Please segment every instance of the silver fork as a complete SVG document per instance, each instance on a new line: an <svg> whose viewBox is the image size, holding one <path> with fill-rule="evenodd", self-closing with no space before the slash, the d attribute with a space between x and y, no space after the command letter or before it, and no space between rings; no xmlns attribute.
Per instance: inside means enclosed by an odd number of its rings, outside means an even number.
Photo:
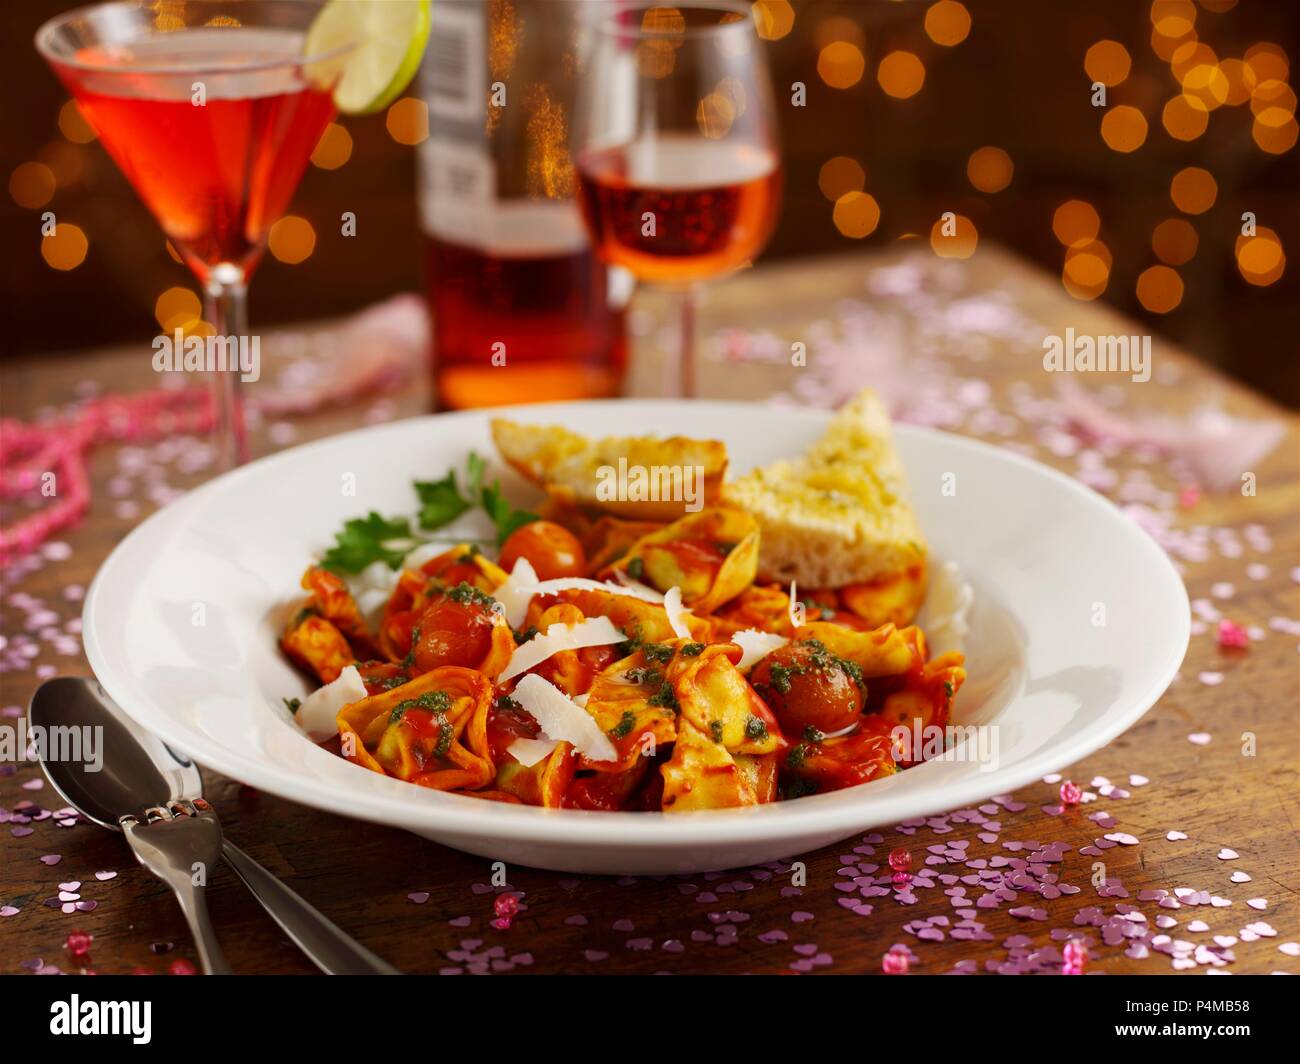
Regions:
<svg viewBox="0 0 1300 1064"><path fill-rule="evenodd" d="M208 914L205 896L208 877L216 869L222 854L222 831L214 810L204 799L169 801L166 806L152 806L143 811L143 820L133 815L121 816L119 823L137 860L170 887L182 909L194 938L205 975L232 973L219 945Z"/></svg>

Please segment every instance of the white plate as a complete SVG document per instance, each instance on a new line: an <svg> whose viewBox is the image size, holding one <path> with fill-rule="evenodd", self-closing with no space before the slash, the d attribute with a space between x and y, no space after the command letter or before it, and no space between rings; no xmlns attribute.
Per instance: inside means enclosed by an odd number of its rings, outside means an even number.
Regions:
<svg viewBox="0 0 1300 1064"><path fill-rule="evenodd" d="M469 449L493 456L486 411L412 419L342 435L276 454L211 482L150 518L121 543L101 568L85 601L84 638L89 661L104 686L134 719L205 766L279 796L346 816L395 826L494 860L573 872L651 874L736 867L806 852L865 830L968 805L1026 784L1094 752L1134 723L1163 693L1181 663L1189 637L1189 605L1181 580L1160 547L1105 499L1063 475L1004 450L947 434L899 425L896 438L934 559L956 561L977 593L967 649L969 677L956 702L957 723L996 726L999 763L933 762L857 788L749 809L680 814L556 811L433 792L362 769L312 744L293 724L281 701L308 688L275 645L284 616L299 597L298 577L343 521L372 509L388 515L413 512L412 482L462 468ZM594 435L640 433L705 435L726 441L734 472L798 453L822 433L828 414L742 404L628 401L532 406L513 412L519 420L564 425ZM512 498L531 501L536 493L493 462Z"/></svg>

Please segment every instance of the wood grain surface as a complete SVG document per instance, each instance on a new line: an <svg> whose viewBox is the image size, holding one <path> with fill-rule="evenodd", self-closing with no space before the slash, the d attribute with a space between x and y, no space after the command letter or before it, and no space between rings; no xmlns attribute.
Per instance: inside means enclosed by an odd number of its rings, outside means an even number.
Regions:
<svg viewBox="0 0 1300 1064"><path fill-rule="evenodd" d="M1269 622L1300 620L1300 447L1293 417L1212 373L1155 339L1153 380L1121 388L1125 413L1181 415L1210 400L1240 418L1286 421L1288 434L1255 468L1257 494L1207 492L1175 522L1188 532L1205 525L1210 545L1206 561L1180 559L1190 596L1263 633L1246 651L1221 651L1212 624L1194 637L1180 676L1147 716L1109 746L1061 772L1099 796L1097 801L1051 816L1058 786L1038 783L969 817L898 829L802 855L807 883L795 888L785 866L659 880L582 877L511 867L506 876L526 905L507 930L492 928L494 888L489 862L395 831L307 809L207 772L207 787L228 835L373 950L408 972L876 972L891 945L910 947L913 972L1059 970L1059 943L1067 931L1086 935L1096 971L1158 973L1177 970L1155 943L1132 949L1120 925L1134 923L1203 949L1224 935L1233 972L1300 972L1300 961L1277 948L1300 938L1300 847L1296 828L1300 756L1300 639ZM802 386L797 373L816 375L822 347L874 341L843 330L842 322L864 312L877 341L917 351L917 369L944 360L960 382L982 381L988 396L964 407L954 428L1015 446L1072 474L1081 470L1080 454L1054 454L1044 427L1023 417L1029 399L1050 400L1056 386L1040 365L1043 332L1132 333L1139 330L1100 305L1075 302L1049 277L989 246L965 264L936 260L926 249L840 257L749 271L710 291L702 310L704 395L759 399ZM20 819L63 804L30 763L0 776L0 909L0 971L80 967L61 947L74 927L95 936L90 966L101 972L156 971L195 955L179 911L162 884L134 865L120 838L91 825ZM118 449L102 448L90 463L96 498L87 519L58 537L72 554L4 584L2 629L7 638L22 632L34 600L66 621L80 612L65 589L87 585L105 556L138 519L123 518L105 487L119 469ZM1023 842L1067 848L1049 871L1078 893L1028 891L977 914L961 935L957 886L938 880L905 905L886 890L867 914L851 911L855 877L867 884L895 846L912 850L915 868L967 878L969 898L985 893L974 877L1027 854ZM117 392L153 386L147 341L130 349L0 364L3 416L24 418L75 399L87 380ZM210 886L212 917L236 972L287 973L314 971L224 869ZM297 442L428 408L422 379L395 395L293 421ZM672 309L666 298L640 295L631 316L638 355L629 386L633 394L653 394ZM85 675L85 659L44 649L27 670L0 674L0 706L27 706L40 665ZM737 328L809 347L807 368L731 356ZM1108 470L1146 469L1155 490L1175 493L1185 485L1160 458L1125 451L1101 455ZM1147 891L1205 891L1232 904L1162 906ZM95 910L68 915L44 903L72 880ZM1139 844L1106 845L1100 858L1078 852L1109 833L1129 833ZM1105 861L1110 894L1091 881L1094 860ZM1182 970L1201 973L1216 963L1201 951ZM172 472L167 484L186 489L204 478ZM816 390L826 396L845 384L842 372ZM1243 732L1255 736L1255 756L1243 756ZM1099 776L1129 794L1103 796ZM1090 390L1116 387L1113 379L1079 382ZM1104 809L1116 822L1107 828L1088 817ZM274 449L259 430L258 451Z"/></svg>

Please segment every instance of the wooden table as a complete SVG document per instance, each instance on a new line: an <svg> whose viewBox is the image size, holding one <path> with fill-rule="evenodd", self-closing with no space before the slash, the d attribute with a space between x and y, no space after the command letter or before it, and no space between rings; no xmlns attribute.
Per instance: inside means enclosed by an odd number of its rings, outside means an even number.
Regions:
<svg viewBox="0 0 1300 1064"><path fill-rule="evenodd" d="M1054 817L1041 809L1056 802L1057 785L1036 783L980 817L1000 823L995 843L980 841L973 823L884 832L879 843L854 839L803 857L808 885L795 891L782 870L758 869L683 878L616 880L511 868L508 877L527 905L509 930L493 930L489 863L405 834L313 811L208 773L208 792L229 835L371 948L409 972L506 970L560 972L877 972L890 945L905 942L914 953L913 971L1055 969L1065 931L1084 931L1093 945L1092 968L1112 972L1170 973L1170 955L1117 940L1124 907L1179 921L1167 934L1202 946L1263 920L1277 935L1232 943L1231 972L1299 971L1300 961L1277 948L1300 937L1300 871L1296 812L1300 679L1296 635L1275 627L1300 620L1300 590L1293 574L1300 556L1300 471L1295 420L1266 400L1224 381L1157 339L1153 381L1121 389L1130 413L1178 413L1213 398L1238 417L1287 420L1287 436L1256 468L1258 494L1205 494L1173 527L1221 529L1205 562L1183 564L1191 598L1210 600L1235 621L1264 630L1248 651L1225 652L1217 647L1213 623L1194 637L1181 676L1147 716L1114 743L1062 773L1085 786L1103 776L1126 791ZM1130 334L1139 329L1098 304L1075 302L1051 278L986 245L967 263L947 262L905 245L884 254L763 267L714 289L702 310L701 329L711 337L701 379L703 393L757 399L794 386L825 399L847 384L814 384L845 329L863 329L863 385L888 372L866 348L901 347L920 384L945 367L960 397L953 427L1014 445L1072 473L1098 456L1070 454L1048 417L1034 424L1032 409L1052 398L1055 382L1041 367L1044 333ZM120 839L90 825L60 828L48 817L13 836L14 820L0 827L0 905L20 910L0 920L0 971L78 967L61 949L69 930L94 934L93 965L99 971L162 970L194 952L179 912L160 883L134 865ZM951 934L960 919L940 880L909 905L876 896L869 916L845 908L855 863L884 866L889 850L906 845L920 867L931 846L966 839L968 859L1016 856L1025 840L1068 847L1054 871L1080 891L1048 900L1033 893L979 914L975 939ZM88 518L61 538L73 553L5 587L3 632L21 633L33 599L66 621L80 612L64 588L87 585L102 559L133 523L104 488L119 467L113 448L94 456L95 502ZM124 391L154 384L144 342L132 350L14 361L2 365L4 414L18 417L73 399L84 379ZM211 885L211 911L234 967L242 972L311 972L311 968L227 873ZM639 354L631 390L653 391L657 341L668 334L664 302L648 294L633 314ZM33 765L0 777L0 808L62 806ZM809 367L751 360L764 344L715 333L722 326L769 333L767 348L807 343ZM1091 882L1094 858L1078 850L1115 831L1141 840L1103 850L1110 884L1121 883L1128 896L1101 896ZM1183 488L1159 460L1123 453L1100 461L1122 477L1143 468L1161 492ZM348 408L295 421L300 441L354 426L362 413ZM37 682L33 671L0 674L0 706L25 706ZM1148 891L1205 890L1231 906L1161 907ZM71 880L97 908L70 916L43 903ZM391 417L426 409L422 381L391 398ZM85 674L84 659L45 651L32 664ZM1079 380L1086 389L1115 388L1117 377ZM1019 906L1044 909L1045 921L1010 915ZM167 483L186 488L203 478L171 473ZM1215 962L1202 951L1186 970L1203 971ZM934 870L961 876L976 872L959 862ZM1245 732L1255 735L1255 757L1241 754ZM1109 828L1088 818L1103 809L1116 820Z"/></svg>

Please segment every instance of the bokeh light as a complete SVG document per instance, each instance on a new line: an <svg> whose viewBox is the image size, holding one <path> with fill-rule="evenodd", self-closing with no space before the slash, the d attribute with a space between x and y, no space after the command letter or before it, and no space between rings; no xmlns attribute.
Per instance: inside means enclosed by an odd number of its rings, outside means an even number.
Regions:
<svg viewBox="0 0 1300 1064"><path fill-rule="evenodd" d="M1131 58L1127 49L1118 41L1103 39L1091 45L1085 55L1084 64L1085 71L1093 82L1099 82L1109 87L1120 84L1128 77L1131 67Z"/></svg>
<svg viewBox="0 0 1300 1064"><path fill-rule="evenodd" d="M38 153L38 161L45 164L52 171L57 187L63 188L78 182L84 174L86 166L86 151L82 146L70 143L63 140L55 140L46 144Z"/></svg>
<svg viewBox="0 0 1300 1064"><path fill-rule="evenodd" d="M1150 20L1156 31L1166 37L1180 36L1193 30L1197 16L1197 10L1192 0L1153 0L1150 9Z"/></svg>
<svg viewBox="0 0 1300 1064"><path fill-rule="evenodd" d="M1209 114L1205 107L1194 101L1185 94L1180 94L1170 99L1165 105L1162 112L1162 124L1172 138L1183 141L1191 141L1203 134L1208 126Z"/></svg>
<svg viewBox="0 0 1300 1064"><path fill-rule="evenodd" d="M1164 314L1173 310L1181 303L1184 291L1183 281L1177 271L1167 265L1157 265L1146 268L1139 276L1136 285L1136 293L1140 303L1151 313Z"/></svg>
<svg viewBox="0 0 1300 1064"><path fill-rule="evenodd" d="M427 139L429 132L428 106L424 101L413 97L404 97L390 106L386 118L386 127L391 137L399 143L407 145L416 145Z"/></svg>
<svg viewBox="0 0 1300 1064"><path fill-rule="evenodd" d="M1113 263L1113 257L1108 247L1099 240L1092 241L1067 249L1062 274L1062 283L1067 292L1076 299L1093 300L1102 295L1107 288Z"/></svg>
<svg viewBox="0 0 1300 1064"><path fill-rule="evenodd" d="M1173 266L1181 265L1191 260L1194 256L1198 247L1199 239L1195 228L1186 219L1171 217L1160 222L1155 228L1152 235L1152 249L1159 259L1166 264Z"/></svg>
<svg viewBox="0 0 1300 1064"><path fill-rule="evenodd" d="M910 52L898 50L890 53L881 60L877 73L877 78L881 87L888 95L900 99L910 98L922 89L926 73L924 64L918 56Z"/></svg>
<svg viewBox="0 0 1300 1064"><path fill-rule="evenodd" d="M1267 286L1278 280L1285 271L1286 258L1280 238L1274 230L1262 226L1257 228L1254 236L1239 236L1234 251L1239 272L1248 283L1258 286Z"/></svg>
<svg viewBox="0 0 1300 1064"><path fill-rule="evenodd" d="M731 100L721 93L715 91L702 98L697 106L696 120L698 129L703 136L710 139L721 139L731 130L736 114L736 110Z"/></svg>
<svg viewBox="0 0 1300 1064"><path fill-rule="evenodd" d="M1300 131L1296 121L1293 117L1285 124L1281 126L1266 125L1257 118L1252 124L1252 138L1260 149L1271 154L1281 154L1290 150L1297 143L1297 135Z"/></svg>
<svg viewBox="0 0 1300 1064"><path fill-rule="evenodd" d="M857 45L848 41L835 41L825 46L820 52L817 63L818 74L824 83L833 88L846 89L856 85L861 79L865 70L865 57Z"/></svg>
<svg viewBox="0 0 1300 1064"><path fill-rule="evenodd" d="M344 126L331 122L325 129L311 157L311 163L322 170L337 170L349 161L353 148L352 136Z"/></svg>
<svg viewBox="0 0 1300 1064"><path fill-rule="evenodd" d="M944 258L965 259L970 257L976 249L978 242L978 233L974 224L969 218L957 214L951 222L944 218L940 218L931 229L930 240L931 246L937 255ZM945 234L945 228L952 229L951 235Z"/></svg>
<svg viewBox="0 0 1300 1064"><path fill-rule="evenodd" d="M292 265L303 262L313 253L316 242L316 235L310 222L300 216L288 215L278 221L271 227L268 244L272 255L281 262Z"/></svg>
<svg viewBox="0 0 1300 1064"><path fill-rule="evenodd" d="M1219 63L1219 70L1224 76L1227 88L1224 103L1230 106L1238 106L1248 101L1257 82L1254 72L1242 59L1229 58Z"/></svg>
<svg viewBox="0 0 1300 1064"><path fill-rule="evenodd" d="M53 232L43 237L41 247L42 256L48 265L57 270L66 271L76 268L85 260L88 250L88 239L81 228L72 223L57 223Z"/></svg>
<svg viewBox="0 0 1300 1064"><path fill-rule="evenodd" d="M1072 199L1059 206L1054 213L1052 223L1053 232L1059 242L1069 247L1080 247L1090 243L1097 238L1100 227L1100 218L1095 208L1090 204L1082 200Z"/></svg>
<svg viewBox="0 0 1300 1064"><path fill-rule="evenodd" d="M1212 174L1200 167L1187 167L1177 173L1171 181L1170 192L1174 204L1185 214L1199 215L1212 207L1217 197L1218 186Z"/></svg>
<svg viewBox="0 0 1300 1064"><path fill-rule="evenodd" d="M1117 152L1128 153L1135 151L1145 142L1148 131L1148 125L1143 113L1131 105L1120 105L1107 111L1102 120L1101 127L1101 135L1108 147Z"/></svg>
<svg viewBox="0 0 1300 1064"><path fill-rule="evenodd" d="M155 318L164 333L173 333L177 328L187 332L202 316L202 306L198 295L189 288L178 286L167 289L159 296L155 304Z"/></svg>
<svg viewBox="0 0 1300 1064"><path fill-rule="evenodd" d="M1246 49L1243 59L1251 69L1257 83L1262 83L1269 80L1287 81L1289 77L1289 59L1283 47L1271 42L1260 42Z"/></svg>
<svg viewBox="0 0 1300 1064"><path fill-rule="evenodd" d="M793 28L795 20L795 12L789 0L756 0L753 9L758 35L767 40L778 40L788 35Z"/></svg>
<svg viewBox="0 0 1300 1064"><path fill-rule="evenodd" d="M978 149L969 156L967 167L967 175L970 182L977 190L987 193L997 193L1006 188L1011 182L1014 171L1014 163L1006 151L994 146L986 146Z"/></svg>
<svg viewBox="0 0 1300 1064"><path fill-rule="evenodd" d="M924 19L924 28L926 33L936 44L949 47L959 44L968 37L971 27L971 16L966 7L956 0L939 0L927 9Z"/></svg>
<svg viewBox="0 0 1300 1064"><path fill-rule="evenodd" d="M96 139L96 134L93 128L82 114L75 100L67 100L60 109L58 119L59 130L66 139L74 143L81 144L88 143Z"/></svg>
<svg viewBox="0 0 1300 1064"><path fill-rule="evenodd" d="M57 183L53 169L42 163L31 161L20 164L11 172L9 183L10 196L18 206L30 209L39 209L49 203L54 195Z"/></svg>
<svg viewBox="0 0 1300 1064"><path fill-rule="evenodd" d="M836 202L849 192L861 192L865 187L866 175L864 168L857 160L846 156L835 156L825 162L820 169L818 180L819 189L826 198L832 202Z"/></svg>
<svg viewBox="0 0 1300 1064"><path fill-rule="evenodd" d="M846 193L837 200L833 212L833 221L838 231L845 236L859 240L871 233L879 226L880 210L878 203L870 194L859 191L851 191Z"/></svg>

